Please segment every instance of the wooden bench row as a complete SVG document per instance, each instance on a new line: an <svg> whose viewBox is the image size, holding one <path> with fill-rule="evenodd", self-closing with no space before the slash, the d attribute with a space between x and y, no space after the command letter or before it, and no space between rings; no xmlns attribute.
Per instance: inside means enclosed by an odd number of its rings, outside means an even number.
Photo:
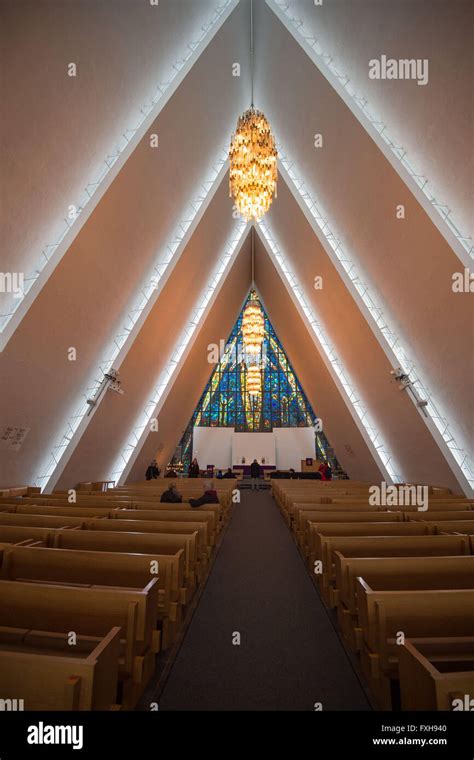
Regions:
<svg viewBox="0 0 474 760"><path fill-rule="evenodd" d="M20 498L5 496L0 504L0 695L2 699L24 699L26 709L133 709L154 670L156 652L171 645L182 625L184 612L198 584L204 579L212 551L227 514L224 505L210 505L210 509L192 510L188 504L162 505L155 497L145 501L146 509L117 509L100 494L99 504L70 504L64 497L42 498L36 494Z"/></svg>
<svg viewBox="0 0 474 760"><path fill-rule="evenodd" d="M381 510L353 500L344 504L321 502L311 499L311 488L306 491L308 501L293 501L294 490L284 492L291 496L282 509L317 582L324 602L331 608L337 607L337 620L346 643L359 657L362 673L370 689L374 703L379 709L395 709L398 693L402 709L459 709L465 696L474 697L474 515L470 501L461 498L448 505L442 493L426 513L404 508L398 511Z"/></svg>

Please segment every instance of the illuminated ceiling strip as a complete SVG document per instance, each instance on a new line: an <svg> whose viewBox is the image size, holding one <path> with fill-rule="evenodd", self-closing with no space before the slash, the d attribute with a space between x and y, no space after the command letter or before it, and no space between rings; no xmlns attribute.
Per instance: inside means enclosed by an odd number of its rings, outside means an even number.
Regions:
<svg viewBox="0 0 474 760"><path fill-rule="evenodd" d="M474 471L468 452L455 440L445 415L441 414L427 385L422 381L413 361L407 354L394 330L389 324L378 299L367 283L363 279L354 260L349 255L331 229L320 204L310 192L302 179L298 177L293 163L285 156L280 154L280 172L305 216L340 275L360 310L366 319L385 354L394 369L400 367L409 377L412 385L418 396L428 402L423 408L426 413L419 407L411 393L408 394L431 433L462 489L467 495L471 495L474 487Z"/></svg>
<svg viewBox="0 0 474 760"><path fill-rule="evenodd" d="M125 481L150 432L150 421L158 418L159 413L173 384L174 380L184 363L191 349L198 331L206 319L224 281L227 274L235 260L250 228L250 224L239 221L232 235L201 296L189 322L184 329L166 365L157 382L151 397L134 426L129 436L126 444L113 467L109 479L119 484Z"/></svg>
<svg viewBox="0 0 474 760"><path fill-rule="evenodd" d="M304 22L293 15L290 5L286 0L266 0L267 4L291 34L357 118L414 195L465 267L471 266L474 255L474 249L472 237L463 234L454 219L452 210L438 199L427 177L418 173L412 165L404 148L391 139L387 125L369 110L367 99L357 94L348 76L344 74L334 65L333 58L323 51L318 40L306 31Z"/></svg>
<svg viewBox="0 0 474 760"><path fill-rule="evenodd" d="M183 55L172 66L173 72L165 82L160 82L154 93L136 116L135 126L124 131L119 145L114 148L106 158L98 175L86 187L80 199L74 204L77 215L73 219L64 219L64 227L58 238L44 247L33 271L24 278L24 287L20 297L14 299L8 312L0 315L0 352L4 349L13 334L35 299L112 182L138 144L209 43L236 6L240 0L222 0L216 7L210 20L203 25L196 39L189 43Z"/></svg>
<svg viewBox="0 0 474 760"><path fill-rule="evenodd" d="M171 241L167 245L164 251L160 251L138 294L117 334L104 352L103 359L91 374L90 379L64 429L59 433L58 438L46 461L38 468L41 474L36 477L34 484L49 492L54 488L86 429L106 394L102 394L93 408L86 401L93 398L101 386L105 374L120 367L176 264L198 225L227 172L227 153L223 150L218 160L214 165L208 178L202 185L197 196L190 204L185 215L179 224Z"/></svg>
<svg viewBox="0 0 474 760"><path fill-rule="evenodd" d="M319 352L334 381L386 482L391 484L401 482L402 478L395 468L394 458L385 445L379 433L370 419L368 411L360 399L354 386L349 379L346 371L337 355L313 309L308 303L302 289L277 243L264 222L260 221L257 226L266 249L282 279L305 324L308 329Z"/></svg>

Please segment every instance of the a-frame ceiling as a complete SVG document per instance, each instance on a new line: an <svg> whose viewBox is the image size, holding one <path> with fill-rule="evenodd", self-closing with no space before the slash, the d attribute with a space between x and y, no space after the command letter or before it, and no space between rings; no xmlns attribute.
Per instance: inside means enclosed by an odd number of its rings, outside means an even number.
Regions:
<svg viewBox="0 0 474 760"><path fill-rule="evenodd" d="M15 78L25 78L18 60L22 47L38 47L41 62L31 80L25 79L23 100L9 90L12 107L6 133L5 164L12 178L6 200L8 250L2 270L26 271L86 179L89 170L123 130L153 79L167 80L173 56L191 44L193 56L177 78L144 135L131 140L128 156L97 204L92 197L89 216L42 284L1 354L3 425L30 428L21 450L4 452L0 485L30 482L66 487L82 480L110 478L127 447L127 466L118 468L129 480L141 478L148 460L157 453L162 465L169 459L210 374L206 346L227 337L251 283L249 230L232 215L223 153L239 114L250 102L249 2L164 2L145 10L123 0L107 19L93 2L86 12L54 14L55 3L44 2L45 17L32 13L22 27L26 4L3 3L2 10L12 41L4 53ZM450 435L466 455L472 441L472 314L468 293L453 293L452 274L462 269L461 262L425 208L277 14L274 1L254 0L255 56L255 102L268 116L285 160L277 198L255 239L255 281L277 332L343 466L353 478L375 481L388 476L376 450L327 364L273 256L266 234L272 237L293 272L303 297L322 325L399 477L411 481L437 483L468 492L466 472L453 458L447 440ZM404 392L400 393L389 372L393 367L381 337L354 296L322 234L303 207L300 179L323 207L330 228L360 270L368 286L450 425L445 440ZM450 124L459 125L454 147L444 153L437 134L431 136L423 115L435 114L441 87L448 87L450 72L444 66L438 79L433 62L425 110L416 108L407 144L416 147L415 133L424 127L425 145L419 159L435 178L455 165L469 125L461 102L451 103ZM106 392L94 412L77 423L77 412L112 356L117 356L124 395ZM331 8L321 22L325 42L346 63L351 60L340 14ZM164 373L169 378L160 397L157 433L136 435L137 421L149 406ZM443 184L444 195L466 222L466 162L450 198L451 183ZM399 109L412 109L415 82L398 82ZM314 32L318 8L308 2L290 2ZM458 13L444 15L446 36L454 36L465 53ZM38 142L33 152L23 141L26 122L35 126ZM363 53L354 41L355 77L362 83ZM77 59L80 75L72 83L65 74L66 63ZM127 326L126 315L138 307L142 310L134 328ZM430 37L422 34L423 50L437 61ZM408 55L402 44L391 38L391 55ZM174 368L173 358L185 332L187 344ZM314 148L314 133L323 133L324 150ZM119 353L111 351L116 336L126 335ZM385 102L379 81L377 106L383 111ZM313 288L316 275L323 276L323 290ZM395 215L399 203L406 207L403 221ZM399 28L409 22L404 12L397 16ZM151 134L159 135L159 148L151 148ZM142 291L153 275L157 288Z"/></svg>

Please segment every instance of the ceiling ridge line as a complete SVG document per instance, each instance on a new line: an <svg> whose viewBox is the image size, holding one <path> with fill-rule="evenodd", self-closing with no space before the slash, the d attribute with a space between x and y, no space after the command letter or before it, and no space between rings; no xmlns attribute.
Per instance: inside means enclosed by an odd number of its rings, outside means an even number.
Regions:
<svg viewBox="0 0 474 760"><path fill-rule="evenodd" d="M407 157L407 152L393 140L389 136L386 123L367 111L368 99L356 94L349 77L337 70L330 55L323 52L317 39L310 35L304 33L304 22L291 14L289 4L283 0L264 0L268 6L295 40L343 101L384 155L442 235L454 253L465 267L472 267L474 256L474 247L472 237L463 234L454 219L449 205L439 202L428 178L415 170L411 165ZM446 209L448 213L442 213L442 209Z"/></svg>
<svg viewBox="0 0 474 760"><path fill-rule="evenodd" d="M428 428L434 441L466 495L472 495L474 486L474 471L465 447L459 446L451 432L448 416L438 411L433 393L421 377L413 359L409 358L398 335L390 324L384 311L385 307L375 295L360 271L360 264L350 256L332 231L324 215L318 208L318 202L306 185L305 181L300 179L297 184L294 179L293 165L285 155L280 155L280 171L293 196L318 239L337 270L349 292L372 331L394 370L400 368L409 376L416 393L420 392L428 404L420 406L414 396L408 394L412 402ZM318 222L324 218L324 226Z"/></svg>
<svg viewBox="0 0 474 760"><path fill-rule="evenodd" d="M117 485L124 483L150 432L149 424L152 418L158 419L159 413L170 391L173 379L182 367L225 281L232 266L240 252L252 224L240 221L230 237L218 262L201 292L199 299L190 312L192 316L177 341L164 368L160 373L154 389L153 397L147 403L127 437L127 442L123 444L115 462L110 471L110 479L115 481Z"/></svg>
<svg viewBox="0 0 474 760"><path fill-rule="evenodd" d="M24 277L26 286L19 298L15 298L8 312L0 315L0 353L3 351L35 299L50 277L111 184L146 133L229 16L238 4L240 0L221 0L215 7L212 20L203 25L197 43L191 42L186 46L186 57L179 59L180 67L175 67L175 72L167 82L158 84L150 101L142 106L137 115L138 122L136 127L124 130L122 136L124 141L103 160L97 179L87 184L77 204L70 204L69 208L75 210L72 218L64 220L65 226L54 243L48 243L44 245L39 259L33 267L31 273Z"/></svg>
<svg viewBox="0 0 474 760"><path fill-rule="evenodd" d="M43 489L51 490L57 482L105 395L98 395L95 405L88 404L88 399L93 399L98 394L104 380L104 375L114 369L118 371L182 254L203 217L225 176L227 170L225 151L221 151L221 157L213 165L212 170L214 179L202 199L190 201L196 208L186 230L173 249L169 243L165 244L153 263L148 273L132 297L125 317L119 319L119 326L113 338L109 340L101 356L107 356L98 361L89 379L75 401L75 410L68 418L63 431L59 433L48 457L38 468L40 474L36 476L35 483ZM172 241L179 240L174 231ZM199 187L198 194L202 192L203 184ZM183 224L181 219L177 224L177 228Z"/></svg>
<svg viewBox="0 0 474 760"><path fill-rule="evenodd" d="M374 460L385 479L387 483L392 484L404 481L395 467L395 457L386 445L377 429L354 384L350 379L334 347L328 338L312 306L308 304L304 291L288 264L287 260L283 254L281 248L272 235L264 222L260 221L257 226L258 231L263 244L287 290L320 355L361 434Z"/></svg>

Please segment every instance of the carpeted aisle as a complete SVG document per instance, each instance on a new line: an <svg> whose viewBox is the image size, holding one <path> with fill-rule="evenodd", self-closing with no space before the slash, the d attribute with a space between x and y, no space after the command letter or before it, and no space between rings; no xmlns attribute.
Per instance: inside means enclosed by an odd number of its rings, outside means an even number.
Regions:
<svg viewBox="0 0 474 760"><path fill-rule="evenodd" d="M313 710L316 702L322 703L323 710L370 710L364 693L306 570L290 533L269 493L243 491L241 504L235 505L232 517L209 579L159 701L159 710ZM234 633L240 633L240 645L233 645Z"/></svg>

